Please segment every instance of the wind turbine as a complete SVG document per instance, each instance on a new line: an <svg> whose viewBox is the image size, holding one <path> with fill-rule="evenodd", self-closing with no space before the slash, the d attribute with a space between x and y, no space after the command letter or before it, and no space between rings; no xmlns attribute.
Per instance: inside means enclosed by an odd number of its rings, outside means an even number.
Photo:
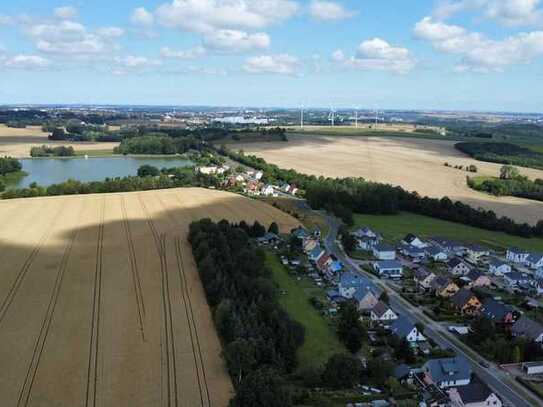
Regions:
<svg viewBox="0 0 543 407"><path fill-rule="evenodd" d="M355 127L358 128L358 111L359 107L355 107Z"/></svg>
<svg viewBox="0 0 543 407"><path fill-rule="evenodd" d="M303 129L304 127L304 106L302 103L300 113L300 128Z"/></svg>
<svg viewBox="0 0 543 407"><path fill-rule="evenodd" d="M332 128L335 124L335 111L333 107L331 105L330 110L329 116L328 118L331 122L331 123Z"/></svg>

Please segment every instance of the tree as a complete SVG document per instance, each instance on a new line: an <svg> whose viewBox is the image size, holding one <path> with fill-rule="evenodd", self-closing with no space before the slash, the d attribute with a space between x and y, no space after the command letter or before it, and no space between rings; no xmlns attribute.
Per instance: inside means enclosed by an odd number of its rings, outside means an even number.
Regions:
<svg viewBox="0 0 543 407"><path fill-rule="evenodd" d="M404 338L399 342L399 343L396 349L395 350L395 355L397 359L402 360L406 363L413 363L415 360L415 356L413 350L408 341Z"/></svg>
<svg viewBox="0 0 543 407"><path fill-rule="evenodd" d="M235 381L235 386L239 386L242 382L245 375L251 371L256 361L256 350L254 344L244 339L240 338L230 343L225 347L224 356L231 374Z"/></svg>
<svg viewBox="0 0 543 407"><path fill-rule="evenodd" d="M272 222L269 227L268 230L268 232L278 235L279 233L279 228L276 222Z"/></svg>
<svg viewBox="0 0 543 407"><path fill-rule="evenodd" d="M368 361L366 370L369 378L371 379L373 383L380 386L384 385L386 380L390 375L392 371L392 367L391 364L379 358L373 358Z"/></svg>
<svg viewBox="0 0 543 407"><path fill-rule="evenodd" d="M149 165L145 164L147 165L143 165L138 168L137 175L140 177L145 177L152 176L152 177L160 175L160 173L159 169L153 166Z"/></svg>
<svg viewBox="0 0 543 407"><path fill-rule="evenodd" d="M1 179L0 182L0 192L3 192L4 191L6 187L4 182Z"/></svg>
<svg viewBox="0 0 543 407"><path fill-rule="evenodd" d="M263 368L254 371L246 377L238 388L235 396L230 403L230 407L288 407L292 406L292 399L289 391L280 375L275 371L271 369Z"/></svg>
<svg viewBox="0 0 543 407"><path fill-rule="evenodd" d="M379 300L386 304L389 304L389 296L386 290L383 290L382 294L380 295Z"/></svg>
<svg viewBox="0 0 543 407"><path fill-rule="evenodd" d="M50 140L66 140L66 134L63 128L54 128L51 135L49 137Z"/></svg>
<svg viewBox="0 0 543 407"><path fill-rule="evenodd" d="M519 176L519 172L517 168L510 165L505 165L501 167L500 172L500 179L508 180L513 179Z"/></svg>
<svg viewBox="0 0 543 407"><path fill-rule="evenodd" d="M360 316L356 304L351 301L346 301L340 307L338 315L338 335L340 339L346 346L351 353L355 353L359 351L362 345L363 340L366 333L364 328L360 320Z"/></svg>
<svg viewBox="0 0 543 407"><path fill-rule="evenodd" d="M356 239L354 237L344 225L343 224L340 228L339 232L341 236L341 239L342 245L346 252L349 253L355 250L357 243Z"/></svg>
<svg viewBox="0 0 543 407"><path fill-rule="evenodd" d="M354 387L356 384L360 382L360 378L362 371L362 367L359 360L347 354L335 354L330 357L325 366L323 374L323 381L326 386L336 389L346 389Z"/></svg>
<svg viewBox="0 0 543 407"><path fill-rule="evenodd" d="M256 220L251 228L250 235L255 238L262 237L265 235L266 231L265 227L262 225L257 221Z"/></svg>

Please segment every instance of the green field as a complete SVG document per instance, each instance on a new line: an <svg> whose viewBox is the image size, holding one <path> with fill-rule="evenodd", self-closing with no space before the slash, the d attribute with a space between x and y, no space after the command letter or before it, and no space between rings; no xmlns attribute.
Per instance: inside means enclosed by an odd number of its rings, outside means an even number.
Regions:
<svg viewBox="0 0 543 407"><path fill-rule="evenodd" d="M355 225L352 230L362 226L367 226L382 234L385 239L391 241L400 241L407 233L413 233L422 237L439 236L471 243L476 243L499 249L504 249L512 246L516 246L534 251L543 251L543 239L537 238L529 239L510 235L500 232L487 231L482 229L420 215L408 213L402 213L397 215L355 215Z"/></svg>
<svg viewBox="0 0 543 407"><path fill-rule="evenodd" d="M313 296L322 296L322 291L307 280L298 281L290 276L286 268L282 265L277 256L270 252L266 253L266 263L272 271L274 280L281 290L285 290L286 294L280 296L280 303L292 318L302 324L305 328L305 344L298 350L299 369L323 365L332 354L346 351L339 341L332 327L322 315L310 304L309 299Z"/></svg>

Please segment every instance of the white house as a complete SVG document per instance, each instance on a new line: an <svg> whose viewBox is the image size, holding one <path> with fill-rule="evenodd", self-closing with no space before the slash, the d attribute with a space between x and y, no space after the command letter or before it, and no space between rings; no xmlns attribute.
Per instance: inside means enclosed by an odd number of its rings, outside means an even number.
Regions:
<svg viewBox="0 0 543 407"><path fill-rule="evenodd" d="M446 252L442 249L436 246L432 246L425 249L427 254L433 261L438 262L442 262L447 260L448 256Z"/></svg>
<svg viewBox="0 0 543 407"><path fill-rule="evenodd" d="M381 301L379 301L372 309L370 312L370 319L373 321L378 321L382 322L387 321L392 321L398 319L398 316L388 305Z"/></svg>
<svg viewBox="0 0 543 407"><path fill-rule="evenodd" d="M376 238L379 236L374 231L367 227L362 227L353 232L353 235L356 237L361 238L365 237L370 238Z"/></svg>
<svg viewBox="0 0 543 407"><path fill-rule="evenodd" d="M424 242L424 241L413 234L407 234L402 241L404 244L412 246L419 248L424 248L428 247L428 244Z"/></svg>
<svg viewBox="0 0 543 407"><path fill-rule="evenodd" d="M528 266L533 269L536 270L543 267L543 253L533 253L528 256L527 261Z"/></svg>
<svg viewBox="0 0 543 407"><path fill-rule="evenodd" d="M465 386L471 383L471 379L472 371L468 360L461 356L457 356L457 357L428 360L423 366L424 376L424 381L429 384L434 384L442 389L461 386Z"/></svg>
<svg viewBox="0 0 543 407"><path fill-rule="evenodd" d="M277 196L277 194L276 194L273 186L269 184L262 187L261 192L262 195L265 196Z"/></svg>
<svg viewBox="0 0 543 407"><path fill-rule="evenodd" d="M373 256L377 258L379 260L395 260L396 256L396 252L395 248L385 243L379 243L372 248Z"/></svg>
<svg viewBox="0 0 543 407"><path fill-rule="evenodd" d="M530 254L528 251L518 248L515 247L507 249L506 255L506 259L511 262L521 264L525 264Z"/></svg>
<svg viewBox="0 0 543 407"><path fill-rule="evenodd" d="M397 278L401 278L403 275L403 266L398 261L392 260L384 260L375 262L373 266L375 271L379 274L380 277L393 278L391 279Z"/></svg>
<svg viewBox="0 0 543 407"><path fill-rule="evenodd" d="M452 259L447 263L447 265L449 270L452 274L457 276L464 275L468 274L471 270L470 266L465 262L461 259L457 257L456 257Z"/></svg>
<svg viewBox="0 0 543 407"><path fill-rule="evenodd" d="M503 275L511 272L512 270L511 266L506 262L498 259L496 258L491 258L489 262L489 272L497 276L503 276Z"/></svg>
<svg viewBox="0 0 543 407"><path fill-rule="evenodd" d="M402 339L406 339L410 343L414 343L426 341L426 339L424 336L410 320L405 317L400 317L394 321L390 327L391 332L396 335Z"/></svg>

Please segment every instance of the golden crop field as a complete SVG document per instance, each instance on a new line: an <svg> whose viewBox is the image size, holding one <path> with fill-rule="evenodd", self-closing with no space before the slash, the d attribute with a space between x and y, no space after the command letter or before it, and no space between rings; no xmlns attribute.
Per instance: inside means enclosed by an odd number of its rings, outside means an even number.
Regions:
<svg viewBox="0 0 543 407"><path fill-rule="evenodd" d="M226 406L232 394L232 386L221 357L221 348L187 239L188 227L191 221L207 217L217 221L225 218L231 221L259 221L267 226L274 220L284 232L298 225L296 220L269 205L230 193L196 188L97 195L51 197L0 201L0 344L0 406L86 406L91 407Z"/></svg>
<svg viewBox="0 0 543 407"><path fill-rule="evenodd" d="M228 145L232 150L243 149L246 154L254 154L285 169L292 168L302 173L335 177L362 177L367 180L401 186L410 191L415 191L424 196L439 198L447 196L453 200L459 200L473 206L492 210L502 216L507 216L518 221L534 224L543 217L543 202L511 197L496 197L470 189L466 183L466 176L481 175L498 175L501 165L474 160L454 148L454 141L393 137L362 137L303 135L289 135L289 142L271 142L236 144ZM479 169L477 174L444 166L445 161L453 165L474 165ZM543 171L533 169L519 168L520 172L532 179L543 178Z"/></svg>
<svg viewBox="0 0 543 407"><path fill-rule="evenodd" d="M58 141L52 141L48 140L48 133L44 133L40 126L29 126L23 129L6 127L4 124L0 124L0 156L8 156L18 158L25 158L30 157L30 151L32 147L44 145L59 146L71 146L77 151L113 150L120 143L112 142L80 142Z"/></svg>

